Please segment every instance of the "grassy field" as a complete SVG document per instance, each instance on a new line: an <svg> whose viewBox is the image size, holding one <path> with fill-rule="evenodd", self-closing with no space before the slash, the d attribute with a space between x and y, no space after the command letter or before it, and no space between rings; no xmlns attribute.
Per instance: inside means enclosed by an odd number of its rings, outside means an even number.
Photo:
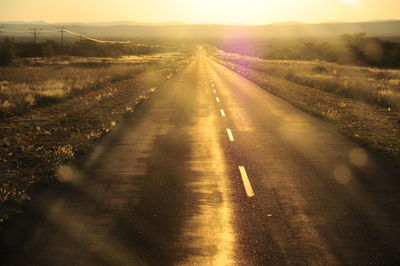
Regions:
<svg viewBox="0 0 400 266"><path fill-rule="evenodd" d="M18 66L0 68L0 106L1 110L0 129L0 198L0 222L5 221L11 215L19 211L20 207L29 199L29 191L41 184L55 181L56 168L90 151L101 137L114 129L128 113L132 113L140 102L146 99L164 82L169 79L191 60L189 55L177 53L173 55L160 56L149 61L144 60L139 64L122 60L118 63L115 59L98 62L70 63L56 64L52 62L36 64L22 64Z"/></svg>
<svg viewBox="0 0 400 266"><path fill-rule="evenodd" d="M153 64L158 64L167 62L169 57L172 60L183 55L177 54L168 54L164 55L151 55L132 58L132 56L119 59L105 58L78 58L74 57L68 58L50 59L30 60L21 65L7 67L3 67L0 72L0 120L27 112L36 108L58 103L81 94L87 93L88 91L97 89L109 83L131 78L139 73L144 72Z"/></svg>
<svg viewBox="0 0 400 266"><path fill-rule="evenodd" d="M213 58L267 90L284 99L305 111L313 114L333 123L344 135L368 148L398 167L400 166L400 70L389 70L341 65L317 61L268 60L228 53L218 50L213 50Z"/></svg>

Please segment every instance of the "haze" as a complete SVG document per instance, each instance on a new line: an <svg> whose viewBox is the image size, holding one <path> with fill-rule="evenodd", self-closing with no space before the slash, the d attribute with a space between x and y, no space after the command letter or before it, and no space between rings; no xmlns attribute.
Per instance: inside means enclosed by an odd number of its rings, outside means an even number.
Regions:
<svg viewBox="0 0 400 266"><path fill-rule="evenodd" d="M149 0L145 1L133 0L116 0L112 1L104 0L71 0L67 1L47 0L37 0L33 1L23 0L2 0L0 4L0 21L34 21L38 20L49 22L77 22L121 21L126 20L138 22L150 22L179 21L186 23L192 23L243 24L256 25L288 21L298 21L312 23L331 21L363 21L383 19L400 19L400 1L396 0L273 0L205 0L201 1L195 0Z"/></svg>

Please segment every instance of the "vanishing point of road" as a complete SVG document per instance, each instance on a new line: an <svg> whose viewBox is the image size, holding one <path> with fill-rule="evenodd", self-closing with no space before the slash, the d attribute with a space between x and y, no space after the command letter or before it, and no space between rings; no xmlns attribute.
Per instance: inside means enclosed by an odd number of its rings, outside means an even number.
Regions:
<svg viewBox="0 0 400 266"><path fill-rule="evenodd" d="M2 235L1 265L400 265L400 173L384 162L341 135L329 124L301 111L209 58L204 50L199 48L193 61L178 74L167 82L121 126L112 138L106 139L78 166L68 166L61 169L58 174L65 183L56 184L35 196L25 213L16 218Z"/></svg>

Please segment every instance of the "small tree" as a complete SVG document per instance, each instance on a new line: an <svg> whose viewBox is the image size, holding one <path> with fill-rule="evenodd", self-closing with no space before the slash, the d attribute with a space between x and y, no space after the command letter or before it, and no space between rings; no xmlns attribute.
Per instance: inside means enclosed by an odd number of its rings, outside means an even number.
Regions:
<svg viewBox="0 0 400 266"><path fill-rule="evenodd" d="M0 46L0 65L4 66L9 65L10 65L15 57L15 47L13 42L7 38L6 38Z"/></svg>
<svg viewBox="0 0 400 266"><path fill-rule="evenodd" d="M53 47L53 43L48 41L49 42L44 43L41 48L42 50L42 55L45 57L49 57L47 58L54 56L55 54L54 48Z"/></svg>

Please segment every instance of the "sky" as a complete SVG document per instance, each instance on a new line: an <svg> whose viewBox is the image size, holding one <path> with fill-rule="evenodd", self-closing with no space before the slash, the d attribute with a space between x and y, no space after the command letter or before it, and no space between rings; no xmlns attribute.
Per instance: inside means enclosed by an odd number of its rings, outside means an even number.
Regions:
<svg viewBox="0 0 400 266"><path fill-rule="evenodd" d="M400 0L62 0L0 0L0 21L44 21L52 23L59 22L101 22L120 21L153 22L179 21L186 23L246 24L251 25L258 25L290 21L294 21L310 23L316 23L332 21L366 21L382 19L400 19Z"/></svg>

